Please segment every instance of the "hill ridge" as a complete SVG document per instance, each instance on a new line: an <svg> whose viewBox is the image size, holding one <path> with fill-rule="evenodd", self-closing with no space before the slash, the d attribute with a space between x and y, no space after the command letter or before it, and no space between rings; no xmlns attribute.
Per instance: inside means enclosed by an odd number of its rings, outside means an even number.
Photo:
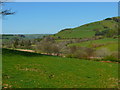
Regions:
<svg viewBox="0 0 120 90"><path fill-rule="evenodd" d="M109 30L111 30L111 32L116 32L117 34L118 26L118 22L120 22L120 17L113 17L111 18L107 18L100 21L98 21L90 23L85 24L74 28L68 28L64 29L53 35L54 37L65 38L86 38L89 37L87 38L94 37L97 32L100 31L98 32ZM90 31L88 32L86 34L86 31Z"/></svg>

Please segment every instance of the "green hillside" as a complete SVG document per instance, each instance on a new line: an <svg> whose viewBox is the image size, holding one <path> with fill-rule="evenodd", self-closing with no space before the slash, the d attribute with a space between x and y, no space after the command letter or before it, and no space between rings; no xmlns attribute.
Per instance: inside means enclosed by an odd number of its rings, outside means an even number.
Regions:
<svg viewBox="0 0 120 90"><path fill-rule="evenodd" d="M92 61L79 59L71 58L65 58L54 56L50 56L39 54L26 52L11 50L7 49L3 49L3 68L2 74L3 78L3 88L117 88L118 86L118 82L117 84L118 78L118 64L114 63L108 63Z"/></svg>
<svg viewBox="0 0 120 90"><path fill-rule="evenodd" d="M104 20L91 23L83 25L79 27L67 29L62 30L56 34L55 33L54 37L65 38L89 38L95 36L96 32L109 31L112 33L117 33L118 29L118 22L120 22L120 17L115 17L111 18L108 18Z"/></svg>
<svg viewBox="0 0 120 90"><path fill-rule="evenodd" d="M118 51L118 39L109 38L106 38L102 39L89 41L78 43L69 44L68 46L75 46L86 47L99 49L102 48L108 48L111 52L114 51Z"/></svg>

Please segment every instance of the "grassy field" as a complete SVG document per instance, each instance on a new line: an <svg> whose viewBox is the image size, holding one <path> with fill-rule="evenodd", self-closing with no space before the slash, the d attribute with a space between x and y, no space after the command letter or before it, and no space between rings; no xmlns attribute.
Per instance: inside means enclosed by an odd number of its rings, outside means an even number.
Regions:
<svg viewBox="0 0 120 90"><path fill-rule="evenodd" d="M3 87L8 88L8 87L11 88L116 88L118 84L117 85L118 75L118 64L116 63L112 63L98 62L94 61L84 60L69 58L65 58L54 56L50 56L33 53L18 51L13 50L3 49Z"/></svg>
<svg viewBox="0 0 120 90"><path fill-rule="evenodd" d="M93 47L93 45L98 45L98 47L96 47L96 49L105 48L109 49L111 51L118 51L118 39L108 38L103 38L105 39L93 40L94 41L89 41L78 43L69 44L68 46L74 46L87 47Z"/></svg>
<svg viewBox="0 0 120 90"><path fill-rule="evenodd" d="M95 32L90 30L81 30L77 29L79 30L75 29L74 30L64 31L65 32L60 32L57 34L55 35L63 38L87 38L91 37L95 35ZM89 33L88 34L88 32L89 32Z"/></svg>
<svg viewBox="0 0 120 90"><path fill-rule="evenodd" d="M116 29L117 31L116 27L118 24L119 23L113 20L101 20L103 21L99 21L87 24L74 28L69 29L65 30L67 29L61 31L54 35L54 37L69 38L90 38L94 36L95 36L95 30L99 30L102 31L110 29L113 29L111 30Z"/></svg>

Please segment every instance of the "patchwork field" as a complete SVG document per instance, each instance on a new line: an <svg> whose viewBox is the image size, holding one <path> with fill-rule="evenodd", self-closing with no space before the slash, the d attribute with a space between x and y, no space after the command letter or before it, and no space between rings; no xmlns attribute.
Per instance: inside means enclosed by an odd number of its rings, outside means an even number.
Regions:
<svg viewBox="0 0 120 90"><path fill-rule="evenodd" d="M7 49L3 49L3 73L2 71L3 77L3 88L117 88L118 86L118 64L116 63L109 63L93 61L85 60L70 58L65 58L54 56L50 56L33 53L26 52L20 51L11 50Z"/></svg>
<svg viewBox="0 0 120 90"><path fill-rule="evenodd" d="M106 48L110 50L111 51L118 51L118 39L109 38L105 38L103 39L95 40L89 41L78 43L69 44L68 46L74 46L87 47L92 47L98 49L102 48Z"/></svg>

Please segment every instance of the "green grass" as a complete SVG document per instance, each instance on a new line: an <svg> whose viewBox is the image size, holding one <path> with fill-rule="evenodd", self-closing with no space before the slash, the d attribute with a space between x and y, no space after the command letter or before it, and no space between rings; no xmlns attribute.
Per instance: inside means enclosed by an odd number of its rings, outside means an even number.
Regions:
<svg viewBox="0 0 120 90"><path fill-rule="evenodd" d="M118 24L119 23L113 20L101 20L103 21L99 21L87 24L74 28L67 30L63 30L54 35L54 37L58 37L58 36L62 38L90 38L94 36L95 36L95 30L99 30L102 31L110 29L115 30L117 30L116 27Z"/></svg>
<svg viewBox="0 0 120 90"><path fill-rule="evenodd" d="M55 35L58 36L59 36L63 38L86 38L94 36L95 32L90 30L79 30L81 31L75 30L77 31L73 30L69 30L71 31L67 31L61 32ZM88 34L88 32L89 32L89 33Z"/></svg>
<svg viewBox="0 0 120 90"><path fill-rule="evenodd" d="M115 52L113 51L118 51L118 43L110 43L112 44L108 44L104 46L99 47L96 49L107 48L109 50Z"/></svg>
<svg viewBox="0 0 120 90"><path fill-rule="evenodd" d="M33 53L31 53L19 51L4 49L3 50L3 84L5 88L7 84L7 87L16 88L115 88L117 87L118 71L118 64L114 63L108 63L92 61L87 60L83 60L71 58L65 58L54 56L50 56Z"/></svg>
<svg viewBox="0 0 120 90"><path fill-rule="evenodd" d="M89 41L78 43L69 44L68 46L74 46L87 47L92 47L93 44L96 45L94 44L99 45L105 44L103 46L97 47L95 48L98 49L103 48L107 48L111 51L118 51L118 39L109 38L106 38L97 40Z"/></svg>

